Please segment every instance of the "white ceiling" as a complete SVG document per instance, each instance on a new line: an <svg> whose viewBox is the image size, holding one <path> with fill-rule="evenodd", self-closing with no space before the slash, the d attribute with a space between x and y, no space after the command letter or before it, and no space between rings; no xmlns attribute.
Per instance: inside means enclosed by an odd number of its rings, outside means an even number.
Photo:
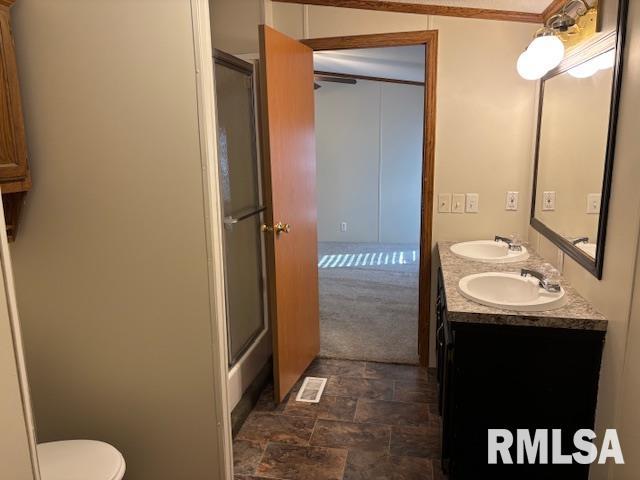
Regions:
<svg viewBox="0 0 640 480"><path fill-rule="evenodd" d="M424 65L425 53L423 45L414 45L410 46L375 48L314 52L314 69L318 71L403 80L417 81L424 82Z"/></svg>
<svg viewBox="0 0 640 480"><path fill-rule="evenodd" d="M429 5L476 8L513 11L532 13L542 13L553 0L384 0L393 3L407 3Z"/></svg>

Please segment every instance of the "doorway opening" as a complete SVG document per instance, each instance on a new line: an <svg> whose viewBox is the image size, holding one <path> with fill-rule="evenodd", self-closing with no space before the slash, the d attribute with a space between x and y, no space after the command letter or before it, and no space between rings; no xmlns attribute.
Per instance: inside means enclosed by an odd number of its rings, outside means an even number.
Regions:
<svg viewBox="0 0 640 480"><path fill-rule="evenodd" d="M320 321L320 357L412 364L418 364L418 324L422 157L424 110L425 45L402 46L321 51L314 53L316 138Z"/></svg>
<svg viewBox="0 0 640 480"><path fill-rule="evenodd" d="M429 350L433 192L435 145L435 108L437 53L437 31L423 31L303 40L314 52L314 66L316 73L316 126L318 174L318 212L321 354L331 357L411 363L428 366ZM354 220L352 231L342 218L348 210ZM342 198L350 208L343 209L336 191L343 185ZM374 187L367 196L367 176ZM339 130L347 121L353 128ZM366 123L374 125L367 135ZM378 165L370 161L377 154Z"/></svg>

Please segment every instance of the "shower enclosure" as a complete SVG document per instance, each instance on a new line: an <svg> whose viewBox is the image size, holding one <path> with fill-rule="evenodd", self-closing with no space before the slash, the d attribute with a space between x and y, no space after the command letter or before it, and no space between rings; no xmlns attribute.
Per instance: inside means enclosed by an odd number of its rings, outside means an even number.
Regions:
<svg viewBox="0 0 640 480"><path fill-rule="evenodd" d="M230 368L238 363L267 328L265 286L264 244L260 228L263 222L263 210L256 119L256 106L254 65L217 50L214 54L218 130L217 135L224 228L225 274L226 287L228 351Z"/></svg>

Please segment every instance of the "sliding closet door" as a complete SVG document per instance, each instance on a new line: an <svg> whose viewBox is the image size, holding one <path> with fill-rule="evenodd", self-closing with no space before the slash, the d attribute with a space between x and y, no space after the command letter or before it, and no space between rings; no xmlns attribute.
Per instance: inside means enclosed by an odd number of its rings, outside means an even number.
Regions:
<svg viewBox="0 0 640 480"><path fill-rule="evenodd" d="M265 327L263 240L260 228L263 221L260 172L258 167L254 100L253 65L218 51L215 55L215 71L218 129L218 150L225 231L225 272L226 278L229 361L232 366L239 359Z"/></svg>

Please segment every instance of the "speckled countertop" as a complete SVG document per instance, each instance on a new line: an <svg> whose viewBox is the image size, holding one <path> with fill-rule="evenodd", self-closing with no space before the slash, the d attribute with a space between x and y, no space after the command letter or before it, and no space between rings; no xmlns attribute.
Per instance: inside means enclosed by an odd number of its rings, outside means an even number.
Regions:
<svg viewBox="0 0 640 480"><path fill-rule="evenodd" d="M526 244L530 256L526 261L500 264L478 262L461 258L452 253L449 247L457 242L438 242L437 249L443 274L448 314L447 318L451 322L475 323L548 327L571 329L607 331L607 321L589 302L577 293L562 277L558 276L559 280L567 295L567 303L562 308L538 312L520 312L504 310L485 306L467 299L458 290L459 279L471 274L486 272L518 272L523 268L546 272L552 267Z"/></svg>

